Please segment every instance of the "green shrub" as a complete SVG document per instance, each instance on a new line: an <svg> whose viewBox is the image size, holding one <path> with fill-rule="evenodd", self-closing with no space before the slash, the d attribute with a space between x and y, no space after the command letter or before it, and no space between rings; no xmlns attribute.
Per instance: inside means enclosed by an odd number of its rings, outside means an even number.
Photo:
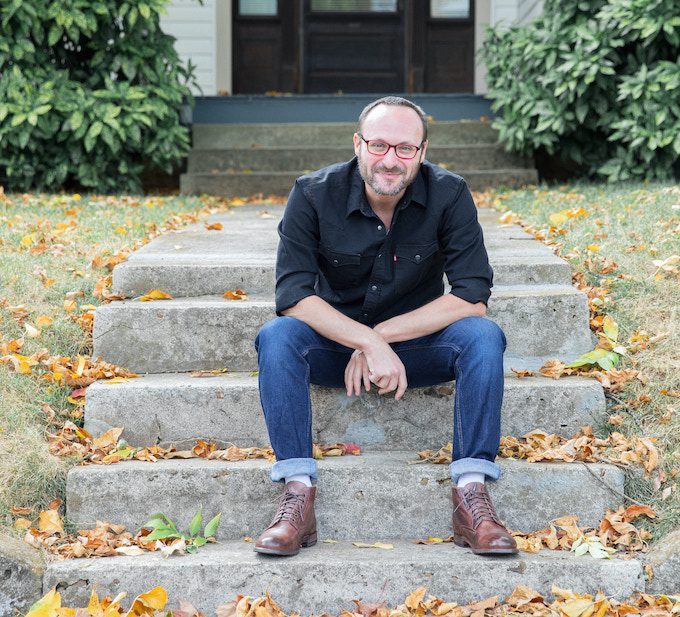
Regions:
<svg viewBox="0 0 680 617"><path fill-rule="evenodd" d="M590 176L605 176L611 181L633 178L664 179L680 173L680 5L677 0L546 0L543 15L532 22L503 31L490 29L481 55L488 66L489 97L493 99L493 109L500 112L495 125L508 149L529 154L541 148L577 164L580 172Z"/></svg>
<svg viewBox="0 0 680 617"><path fill-rule="evenodd" d="M174 39L159 28L159 14L168 0L6 0L0 3L0 171L4 171L10 190L54 190L66 183L95 188L101 191L139 191L140 175L145 167L156 167L171 173L173 164L185 156L189 148L188 130L179 123L183 101L193 102L188 86L193 79L193 66L183 67L173 46Z"/></svg>

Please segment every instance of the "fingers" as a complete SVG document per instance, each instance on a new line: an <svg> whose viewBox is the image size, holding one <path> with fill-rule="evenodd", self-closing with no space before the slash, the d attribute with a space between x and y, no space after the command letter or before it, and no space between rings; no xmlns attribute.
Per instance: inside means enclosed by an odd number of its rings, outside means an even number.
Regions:
<svg viewBox="0 0 680 617"><path fill-rule="evenodd" d="M407 388L407 381L405 371L402 371L399 378L397 390L395 394L395 400L400 400L403 396Z"/></svg>
<svg viewBox="0 0 680 617"><path fill-rule="evenodd" d="M352 355L346 367L344 375L344 380L347 393L347 396L359 396L361 393L362 380L367 391L370 390L370 383L368 367L365 356L360 351L356 350Z"/></svg>
<svg viewBox="0 0 680 617"><path fill-rule="evenodd" d="M370 374L366 360L364 355L362 363L361 361L362 370L363 382L365 390L369 393L371 385Z"/></svg>

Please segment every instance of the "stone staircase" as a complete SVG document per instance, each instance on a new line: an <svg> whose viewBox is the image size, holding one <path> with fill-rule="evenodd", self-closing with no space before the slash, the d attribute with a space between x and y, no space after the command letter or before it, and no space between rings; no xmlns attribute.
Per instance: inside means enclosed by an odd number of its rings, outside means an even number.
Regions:
<svg viewBox="0 0 680 617"><path fill-rule="evenodd" d="M188 194L206 193L231 197L249 195L261 192L265 194L287 194L296 178L305 172L353 157L351 137L357 125L346 123L297 123L271 124L193 124L193 148L189 155L187 172L180 179L181 192ZM434 123L431 127L427 158L465 177L472 190L480 190L489 186L518 186L537 182L537 173L530 162L523 157L505 152L489 122L471 121L446 121Z"/></svg>
<svg viewBox="0 0 680 617"><path fill-rule="evenodd" d="M256 537L271 519L280 489L268 480L268 463L261 460L232 462L197 459L78 467L68 473L66 515L78 527L93 525L97 519L125 524L133 533L155 512L163 511L185 529L200 503L207 517L223 512L217 544L205 546L195 555L164 559L158 554L51 563L44 578L45 591L57 584L67 605L87 601L94 585L100 594L126 591L132 596L159 584L167 588L172 603L185 598L207 614L239 593L256 596L268 591L284 610L319 614L353 608L352 599L400 604L409 592L422 585L448 601L464 602L510 591L521 583L549 595L551 585L623 597L645 587L641 563L635 560L598 560L562 552L523 553L507 558L479 557L452 544L415 545L413 539L451 535L450 481L446 464L413 463L417 449L438 448L450 440L453 395L449 386L409 390L401 402L371 393L349 399L341 390L313 387L315 441L326 443L352 441L362 444L362 455L320 460L317 506L319 544L287 559L255 554L245 536ZM186 448L197 438L213 438L243 446L266 445L268 441L258 397L252 341L259 326L273 316L273 275L277 226L283 207L244 206L210 218L223 223L224 231L207 231L202 224L161 236L114 269L113 289L132 298L157 287L174 295L174 300L147 302L129 300L101 306L95 316L94 355L147 375L117 385L93 384L88 390L84 426L95 434L114 426L125 426L123 437L133 445L170 444ZM571 286L569 266L516 226L499 226L496 212L482 209L479 213L496 279L488 313L504 327L508 341L507 368L535 368L547 357L572 358L592 347L586 298ZM489 487L500 515L512 529L533 530L564 514L576 514L585 525L595 525L607 510L622 505L623 471L604 464L545 464L501 459L502 479ZM596 381L579 378L516 378L510 372L506 378L502 433L517 436L536 428L569 436L580 426L601 420L605 412L604 394ZM226 368L231 372L211 378L192 377L187 370ZM247 302L222 299L224 291L239 287L251 294ZM392 543L393 550L356 548L352 541Z"/></svg>

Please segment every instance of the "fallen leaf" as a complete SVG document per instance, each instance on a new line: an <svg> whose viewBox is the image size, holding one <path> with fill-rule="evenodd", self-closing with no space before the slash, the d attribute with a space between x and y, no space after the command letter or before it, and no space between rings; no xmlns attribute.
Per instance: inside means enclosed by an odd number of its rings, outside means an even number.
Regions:
<svg viewBox="0 0 680 617"><path fill-rule="evenodd" d="M60 516L57 510L50 509L45 511L40 512L39 519L39 529L40 531L49 535L54 534L64 534L63 524Z"/></svg>
<svg viewBox="0 0 680 617"><path fill-rule="evenodd" d="M231 300L247 300L248 296L246 292L241 289L236 289L235 291L229 290L224 293L224 298Z"/></svg>
<svg viewBox="0 0 680 617"><path fill-rule="evenodd" d="M373 548L388 549L392 549L395 547L391 544L382 543L380 542L376 542L372 544L369 544L361 542L352 542L353 545L360 548Z"/></svg>
<svg viewBox="0 0 680 617"><path fill-rule="evenodd" d="M144 295L138 299L143 302L149 301L158 300L172 299L172 295L157 289L155 289L148 292Z"/></svg>
<svg viewBox="0 0 680 617"><path fill-rule="evenodd" d="M206 223L204 225L207 230L222 230L223 228L223 224L218 222L210 224Z"/></svg>

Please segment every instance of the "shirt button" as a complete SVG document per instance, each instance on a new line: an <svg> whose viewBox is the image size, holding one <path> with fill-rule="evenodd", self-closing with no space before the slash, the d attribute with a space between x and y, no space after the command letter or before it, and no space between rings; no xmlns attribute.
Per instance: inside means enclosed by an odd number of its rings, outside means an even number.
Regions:
<svg viewBox="0 0 680 617"><path fill-rule="evenodd" d="M418 254L419 255L415 255L415 261L418 262L421 260L421 256Z"/></svg>
<svg viewBox="0 0 680 617"><path fill-rule="evenodd" d="M382 225L378 225L377 229L380 231L383 229Z"/></svg>
<svg viewBox="0 0 680 617"><path fill-rule="evenodd" d="M336 265L339 263L338 259L333 259L333 264Z"/></svg>
<svg viewBox="0 0 680 617"><path fill-rule="evenodd" d="M368 313L363 313L363 317L366 318L368 318Z"/></svg>
<svg viewBox="0 0 680 617"><path fill-rule="evenodd" d="M378 289L376 285L372 285L372 288L371 286L372 291L377 291L377 289Z"/></svg>
<svg viewBox="0 0 680 617"><path fill-rule="evenodd" d="M378 254L378 258L381 258L382 256L382 254Z"/></svg>

